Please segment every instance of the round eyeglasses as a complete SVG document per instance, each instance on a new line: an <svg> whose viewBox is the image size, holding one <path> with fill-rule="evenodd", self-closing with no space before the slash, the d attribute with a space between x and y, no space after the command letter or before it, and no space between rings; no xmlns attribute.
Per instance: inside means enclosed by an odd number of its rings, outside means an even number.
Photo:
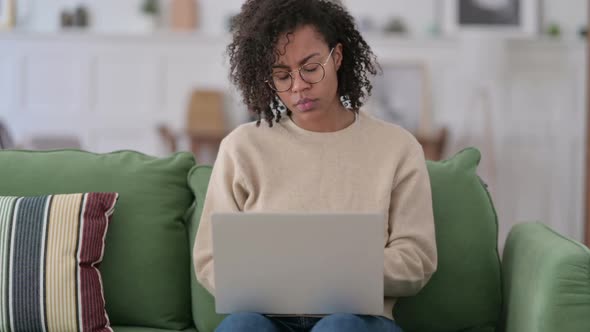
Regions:
<svg viewBox="0 0 590 332"><path fill-rule="evenodd" d="M317 84L325 78L325 69L324 67L328 62L335 48L332 48L324 63L307 63L303 65L298 69L290 72L286 71L276 71L272 73L270 79L265 81L270 87L273 90L277 92L285 92L291 89L295 80L294 73L298 72L302 80L309 84Z"/></svg>

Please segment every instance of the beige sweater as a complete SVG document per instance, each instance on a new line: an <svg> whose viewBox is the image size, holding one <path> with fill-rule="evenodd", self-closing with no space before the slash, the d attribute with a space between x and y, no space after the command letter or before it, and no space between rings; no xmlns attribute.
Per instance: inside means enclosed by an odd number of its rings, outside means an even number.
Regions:
<svg viewBox="0 0 590 332"><path fill-rule="evenodd" d="M258 129L254 123L245 124L236 129L223 140L211 177L194 249L194 262L197 278L210 293L215 295L211 226L211 213L216 212L246 211L257 212L312 211L322 212L331 211L384 212L389 216L388 228L384 230L383 239L385 254L384 269L385 317L391 318L395 297L414 295L425 285L436 269L437 260L430 183L421 146L412 135L400 127L376 119L361 111L355 123L340 131L325 133L313 132L302 129L287 117L270 129L264 122Z"/></svg>

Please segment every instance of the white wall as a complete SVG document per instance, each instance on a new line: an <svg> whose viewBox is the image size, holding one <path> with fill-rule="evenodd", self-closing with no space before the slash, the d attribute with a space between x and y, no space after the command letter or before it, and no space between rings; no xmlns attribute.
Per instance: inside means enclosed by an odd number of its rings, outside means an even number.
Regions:
<svg viewBox="0 0 590 332"><path fill-rule="evenodd" d="M145 31L145 24L140 11L143 0L62 0L16 0L27 9L31 8L30 15L28 9L23 13L24 17L19 27L29 30L48 32L59 30L59 20L60 12L64 9L72 10L81 4L89 8L92 18L92 31L132 33ZM226 19L240 10L243 0L199 0L198 5L199 29L205 33L218 34L224 32ZM167 9L172 0L161 0L164 22L166 19Z"/></svg>
<svg viewBox="0 0 590 332"><path fill-rule="evenodd" d="M56 31L59 26L59 13L64 8L73 8L80 4L86 5L92 12L94 30L104 32L134 32L141 31L145 25L138 10L143 0L50 0L17 0L22 6L34 8L22 24L23 28L39 31ZM438 11L435 6L449 0L343 0L344 4L357 19L368 17L372 18L378 26L383 26L388 19L395 16L400 16L405 19L411 32L418 36L426 34L433 23L437 21ZM542 0L544 16L543 22L558 22L562 27L564 34L568 35L575 34L586 21L587 15L587 0ZM224 31L227 19L231 15L239 12L243 0L198 0L201 32L217 34ZM171 0L161 0L165 9Z"/></svg>
<svg viewBox="0 0 590 332"><path fill-rule="evenodd" d="M586 23L588 18L588 0L543 0L543 17L544 23L557 22L561 25L563 33L566 35L576 34L580 27Z"/></svg>
<svg viewBox="0 0 590 332"><path fill-rule="evenodd" d="M452 154L468 145L480 148L483 157L479 172L490 186L500 219L500 241L502 245L509 228L518 221L541 220L561 233L582 240L582 211L584 136L586 86L585 81L586 53L585 42L579 41L515 40L418 40L376 37L367 39L383 64L416 61L428 66L432 79L435 125L447 126L452 136L447 153ZM221 57L228 40L217 37L176 35L140 36L108 36L80 34L14 34L0 35L0 51L0 117L8 123L18 142L28 137L46 134L69 134L80 138L84 149L96 152L131 149L158 155L166 153L155 127L163 122L182 132L187 98L193 88L228 88L227 71ZM232 126L245 121L245 107L234 99L225 110ZM491 97L487 120L478 95L482 87ZM486 125L491 127L490 136L485 132Z"/></svg>
<svg viewBox="0 0 590 332"><path fill-rule="evenodd" d="M580 39L563 41L539 40L500 42L477 35L464 39L394 39L368 35L368 40L382 63L399 60L425 61L432 71L434 112L437 124L449 126L452 137L448 153L454 152L466 145L474 145L482 149L483 159L480 171L492 189L500 218L500 239L501 243L511 226L519 221L539 220L578 240L582 239L583 169L586 86L586 45ZM222 56L227 40L216 35L224 31L226 18L239 10L242 0L200 0L202 34L194 36L161 34L157 36L106 36L79 34L0 34L0 118L6 118L13 128L18 139L34 133L69 132L80 136L86 149L99 152L128 147L156 155L164 152L154 129L157 123L166 122L181 129L188 92L195 87L226 88L228 83ZM144 24L136 12L141 0L32 0L37 4L24 28L44 32L57 30L59 12L65 6L73 7L78 3L86 3L94 14L94 31L114 33L139 32ZM434 0L344 0L345 4L356 17L372 16L379 24L396 14L406 17L411 31L418 35L424 35L435 18ZM568 39L573 39L582 23L586 21L587 0L544 0L545 22L558 21ZM486 88L491 96L492 137L486 137L482 117L482 107L471 103L480 86ZM230 109L233 123L239 123L241 112Z"/></svg>
<svg viewBox="0 0 590 332"><path fill-rule="evenodd" d="M413 34L420 35L427 34L431 25L436 22L435 0L411 0L413 1L401 0L344 0L343 3L354 17L361 22L363 18L370 18L375 21L376 27L382 27L393 17L398 16L403 17L407 24L409 31Z"/></svg>
<svg viewBox="0 0 590 332"><path fill-rule="evenodd" d="M99 1L85 0L18 0L19 8L26 7L19 14L20 23L19 27L29 30L47 32L55 31L59 29L60 21L60 14L62 10L66 9L71 11L81 3L90 9L93 29L99 31L110 31L125 32L136 31L143 26L143 24L138 14L140 5L143 0L126 0L122 1L112 0L103 0Z"/></svg>

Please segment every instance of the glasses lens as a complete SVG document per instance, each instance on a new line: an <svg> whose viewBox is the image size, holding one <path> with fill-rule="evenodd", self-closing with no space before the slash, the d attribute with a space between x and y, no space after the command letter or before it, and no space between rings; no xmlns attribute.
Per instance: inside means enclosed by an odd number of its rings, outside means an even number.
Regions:
<svg viewBox="0 0 590 332"><path fill-rule="evenodd" d="M319 63L308 63L302 67L300 72L302 77L307 83L314 84L319 82L324 79L325 73L323 66Z"/></svg>
<svg viewBox="0 0 590 332"><path fill-rule="evenodd" d="M283 92L289 90L291 86L292 82L292 79L289 73L285 71L280 71L282 72L276 72L272 74L272 78L270 82L272 83L271 86L273 89L279 92Z"/></svg>

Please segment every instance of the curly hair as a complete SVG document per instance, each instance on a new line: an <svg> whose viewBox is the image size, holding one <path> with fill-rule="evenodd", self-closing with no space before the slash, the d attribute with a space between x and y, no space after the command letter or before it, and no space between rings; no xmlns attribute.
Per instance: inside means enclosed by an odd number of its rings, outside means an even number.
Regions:
<svg viewBox="0 0 590 332"><path fill-rule="evenodd" d="M376 57L356 27L353 17L342 6L327 0L247 0L238 15L232 20L231 30L234 38L227 48L230 64L230 80L240 91L246 106L258 116L258 127L264 117L270 127L281 119L281 115L274 91L264 83L272 74L272 66L282 53L277 48L277 42L282 35L289 33L304 25L311 25L321 34L330 48L335 47L339 42L343 47L343 55L342 64L337 74L339 96L347 101L348 108L357 113L363 104L366 96L371 95L372 85L367 74L376 75L379 68ZM287 115L291 117L291 111L287 109Z"/></svg>

